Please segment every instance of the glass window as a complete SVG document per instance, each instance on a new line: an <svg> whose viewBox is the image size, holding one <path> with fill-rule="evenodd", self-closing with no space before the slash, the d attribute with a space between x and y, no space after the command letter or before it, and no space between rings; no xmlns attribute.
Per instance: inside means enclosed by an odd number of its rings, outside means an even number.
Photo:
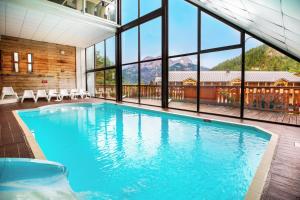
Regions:
<svg viewBox="0 0 300 200"><path fill-rule="evenodd" d="M138 65L136 64L130 64L132 65L128 65L122 66L122 87L123 97L123 101L134 102L138 102Z"/></svg>
<svg viewBox="0 0 300 200"><path fill-rule="evenodd" d="M161 7L161 0L140 0L140 16L142 16L151 12Z"/></svg>
<svg viewBox="0 0 300 200"><path fill-rule="evenodd" d="M222 22L208 15L203 12L201 12L201 20L202 18L201 27L201 49L207 49L221 47L231 45L240 44L240 32L236 30Z"/></svg>
<svg viewBox="0 0 300 200"><path fill-rule="evenodd" d="M241 76L241 49L237 49L233 50L221 51L216 52L201 54L200 57L200 100L200 111L203 112L214 113L235 116L240 116L240 98Z"/></svg>
<svg viewBox="0 0 300 200"><path fill-rule="evenodd" d="M89 93L93 96L95 96L95 73L93 72L89 73L87 73L87 89Z"/></svg>
<svg viewBox="0 0 300 200"><path fill-rule="evenodd" d="M115 37L112 37L106 40L106 67L113 66L115 65Z"/></svg>
<svg viewBox="0 0 300 200"><path fill-rule="evenodd" d="M116 98L115 81L115 69L108 69L110 70L105 70L105 98L108 99L114 99Z"/></svg>
<svg viewBox="0 0 300 200"><path fill-rule="evenodd" d="M122 33L122 63L124 64L138 61L138 29L136 28L132 28Z"/></svg>
<svg viewBox="0 0 300 200"><path fill-rule="evenodd" d="M138 0L122 0L121 3L122 3L121 6L122 19L121 20L123 25L128 23L138 18Z"/></svg>
<svg viewBox="0 0 300 200"><path fill-rule="evenodd" d="M181 0L170 0L169 3L169 55L175 55L189 53L198 51L197 50L197 7L185 1Z"/></svg>
<svg viewBox="0 0 300 200"><path fill-rule="evenodd" d="M270 121L282 123L297 124L297 120L296 119L300 112L300 63L288 57L267 45L255 39L250 36L246 35L245 42L245 76L244 117L249 118Z"/></svg>
<svg viewBox="0 0 300 200"><path fill-rule="evenodd" d="M96 64L95 62L96 66L94 67L99 68L103 68L104 66L105 51L104 48L104 40L103 42L97 43L95 46Z"/></svg>
<svg viewBox="0 0 300 200"><path fill-rule="evenodd" d="M140 34L141 48L140 46L141 54L141 60L149 60L157 58L161 58L161 17L155 19L141 25L140 28Z"/></svg>
<svg viewBox="0 0 300 200"><path fill-rule="evenodd" d="M95 74L95 96L99 98L105 98L104 80L104 71L98 71L100 72L95 72L96 76Z"/></svg>
<svg viewBox="0 0 300 200"><path fill-rule="evenodd" d="M145 104L161 106L161 60L156 60L158 61L154 61L141 63L141 84L140 93L141 103Z"/></svg>
<svg viewBox="0 0 300 200"><path fill-rule="evenodd" d="M191 56L177 57L169 59L169 84L168 82L169 90L169 107L182 109L189 110L197 110L197 55L193 55Z"/></svg>
<svg viewBox="0 0 300 200"><path fill-rule="evenodd" d="M90 46L92 47L86 48L86 66L87 70L91 70L94 69L94 46Z"/></svg>

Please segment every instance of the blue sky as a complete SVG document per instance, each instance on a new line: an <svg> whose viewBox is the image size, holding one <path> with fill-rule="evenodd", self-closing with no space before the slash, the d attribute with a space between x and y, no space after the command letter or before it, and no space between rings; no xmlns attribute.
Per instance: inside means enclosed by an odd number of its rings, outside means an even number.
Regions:
<svg viewBox="0 0 300 200"><path fill-rule="evenodd" d="M181 0L169 0L169 55L175 55L196 52L197 50L197 8L191 4ZM202 21L201 48L206 49L230 45L238 44L240 40L240 33L229 26L204 13L201 14ZM141 59L147 56L156 57L161 56L161 19L160 17L141 25ZM138 38L137 28L134 28L122 33L123 63L133 62L137 61L138 51L137 37ZM212 67L223 61L234 57L240 55L241 49L225 51L216 53L204 54L201 57L201 66ZM123 0L122 8L123 22L128 22L137 18L137 0ZM141 0L141 15L148 13L160 7L161 0ZM246 50L262 44L253 38L246 41Z"/></svg>

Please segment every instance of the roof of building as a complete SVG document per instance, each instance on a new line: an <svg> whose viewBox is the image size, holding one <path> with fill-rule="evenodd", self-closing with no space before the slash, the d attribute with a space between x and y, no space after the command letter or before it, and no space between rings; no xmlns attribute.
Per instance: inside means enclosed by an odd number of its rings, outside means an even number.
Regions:
<svg viewBox="0 0 300 200"><path fill-rule="evenodd" d="M245 81L248 82L275 82L282 79L285 80L289 82L300 82L300 77L293 74L294 73L283 71L246 71L245 74ZM201 71L200 76L200 82L229 82L237 79L241 79L241 72L239 71ZM181 82L190 79L197 80L197 72L195 71L170 71L169 74L169 81L172 82ZM161 77L156 77L155 81L159 82L161 81Z"/></svg>

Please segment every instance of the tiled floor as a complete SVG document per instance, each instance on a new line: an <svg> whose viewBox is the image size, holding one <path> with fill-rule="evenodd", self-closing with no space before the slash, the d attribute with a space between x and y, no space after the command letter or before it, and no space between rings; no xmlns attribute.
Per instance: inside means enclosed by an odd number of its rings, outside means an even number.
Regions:
<svg viewBox="0 0 300 200"><path fill-rule="evenodd" d="M268 176L268 180L265 186L262 199L271 200L300 200L300 148L295 147L295 143L296 141L300 142L300 128L281 125L276 125L268 123L258 122L247 120L234 119L230 118L204 114L200 114L170 109L166 109L169 111L203 117L213 119L217 119L226 121L239 122L259 126L274 133L279 135L279 142L272 162L270 171ZM26 102L22 104L18 103L4 105L0 105L0 157L28 157L32 159L33 155L24 137L22 131L12 113L13 110L32 108L48 104L47 102L41 102L36 104L31 102ZM64 103L85 101L94 102L102 101L97 99L90 99L88 100L64 101ZM153 109L162 110L158 107L150 107ZM57 102L51 102L52 104ZM148 107L147 105L142 107Z"/></svg>

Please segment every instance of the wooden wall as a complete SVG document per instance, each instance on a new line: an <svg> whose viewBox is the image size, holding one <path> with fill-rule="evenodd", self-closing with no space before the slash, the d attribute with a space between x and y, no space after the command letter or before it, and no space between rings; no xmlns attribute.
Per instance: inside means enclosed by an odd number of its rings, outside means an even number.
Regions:
<svg viewBox="0 0 300 200"><path fill-rule="evenodd" d="M0 70L0 87L8 86L12 86L17 93L22 94L24 89L30 89L34 90L41 89L45 89L76 88L76 51L75 47L67 46L35 41L24 39L5 36L1 36L0 44L0 48L2 56L2 62ZM13 52L19 52L19 73L14 72L13 65ZM27 53L33 53L33 70L30 74L27 70Z"/></svg>

